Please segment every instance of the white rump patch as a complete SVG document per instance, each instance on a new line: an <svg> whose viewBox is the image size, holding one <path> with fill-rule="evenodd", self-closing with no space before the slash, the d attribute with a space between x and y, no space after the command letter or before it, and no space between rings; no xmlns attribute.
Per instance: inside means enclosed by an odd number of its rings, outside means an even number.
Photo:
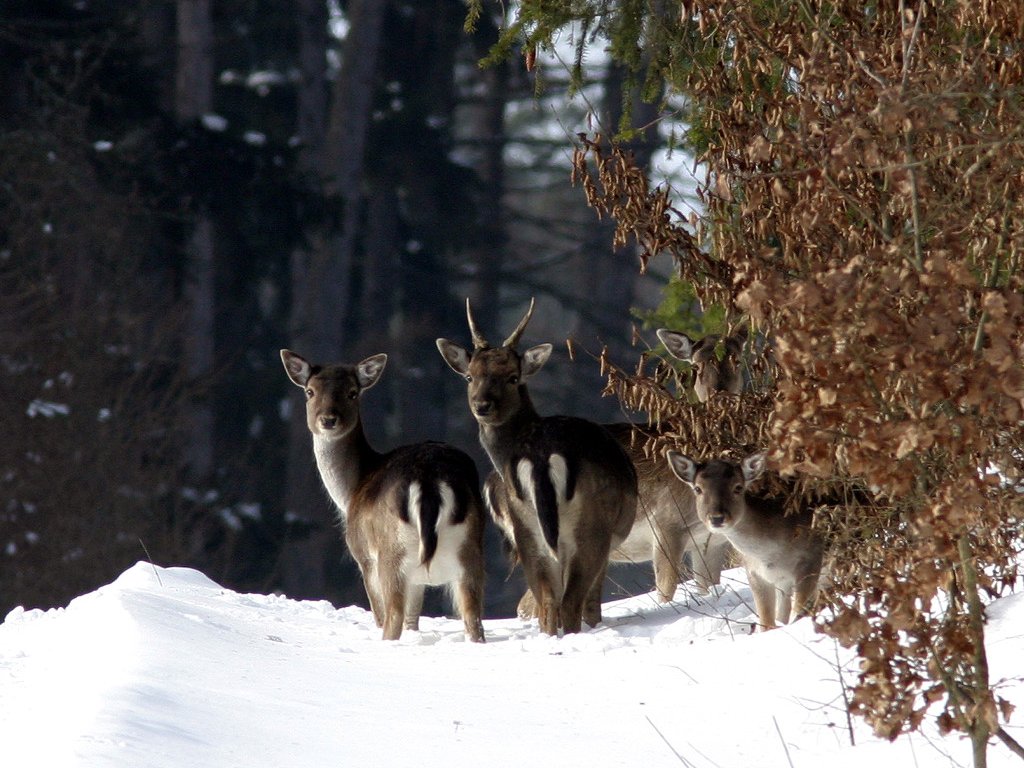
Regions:
<svg viewBox="0 0 1024 768"><path fill-rule="evenodd" d="M440 547L442 529L451 525L455 514L456 499L454 491L450 484L444 481L438 481L437 487L440 498L440 502L437 519L434 528L438 535ZM423 542L423 521L421 512L422 504L422 487L418 481L414 481L409 484L408 495L408 512L411 523L415 526L418 533L419 543L418 552L419 560L422 564L425 553ZM435 560L438 555L435 551Z"/></svg>
<svg viewBox="0 0 1024 768"><path fill-rule="evenodd" d="M525 496L531 507L535 510L537 509L536 499L532 476L533 472L533 466L531 460L523 458L519 463L516 469L519 484Z"/></svg>
<svg viewBox="0 0 1024 768"><path fill-rule="evenodd" d="M454 490L446 481L438 481L438 487L440 498L440 507L437 521L435 527L437 531L441 530L442 526L451 524L455 516L455 508L456 502Z"/></svg>
<svg viewBox="0 0 1024 768"><path fill-rule="evenodd" d="M559 506L565 502L568 476L568 468L566 460L559 454L552 454L548 460L548 474L554 490ZM537 509L535 490L532 477L533 465L528 459L522 459L519 463L517 469L518 480L528 500L533 508Z"/></svg>
<svg viewBox="0 0 1024 768"><path fill-rule="evenodd" d="M413 546L407 546L404 570L409 583L438 586L453 583L462 577L462 565L458 555L467 537L466 526L452 527L456 509L456 496L451 484L439 480L437 486L440 502L435 529L437 533L437 548L432 559L426 566L422 565L424 555L423 542L423 524L421 514L422 488L418 482L410 482L408 502L409 514L418 532L417 559L412 561Z"/></svg>
<svg viewBox="0 0 1024 768"><path fill-rule="evenodd" d="M549 458L549 477L560 505L566 500L566 494L568 474L568 467L565 458L559 454L552 454Z"/></svg>
<svg viewBox="0 0 1024 768"><path fill-rule="evenodd" d="M414 481L409 484L407 503L407 514L411 524L413 524L419 533L422 540L422 523L420 511L421 507L422 489L418 481Z"/></svg>

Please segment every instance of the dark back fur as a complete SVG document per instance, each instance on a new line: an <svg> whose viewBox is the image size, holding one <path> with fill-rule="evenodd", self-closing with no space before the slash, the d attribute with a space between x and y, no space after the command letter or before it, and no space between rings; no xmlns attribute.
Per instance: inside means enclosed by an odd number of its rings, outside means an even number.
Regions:
<svg viewBox="0 0 1024 768"><path fill-rule="evenodd" d="M557 548L559 529L558 503L555 489L545 469L551 456L557 454L565 458L567 473L565 480L565 499L570 502L574 497L581 466L588 465L622 473L627 483L635 485L637 481L636 471L626 452L608 431L599 425L580 418L565 416L541 417L532 422L522 431L502 474L510 478L514 491L520 500L527 499L519 477L513 469L525 458L532 463L538 517L546 541L553 550Z"/></svg>
<svg viewBox="0 0 1024 768"><path fill-rule="evenodd" d="M436 484L437 480L445 481L452 489L456 500L451 522L458 525L465 521L470 509L483 507L479 491L479 478L476 465L467 454L444 443L429 441L400 447L379 457L356 492L353 506L387 497L391 488L398 488L398 509L388 509L388 513L396 515L404 522L409 523L408 500L410 482L418 482L421 489L421 535L424 548L423 564L429 563L437 548L437 523L441 507L441 500Z"/></svg>

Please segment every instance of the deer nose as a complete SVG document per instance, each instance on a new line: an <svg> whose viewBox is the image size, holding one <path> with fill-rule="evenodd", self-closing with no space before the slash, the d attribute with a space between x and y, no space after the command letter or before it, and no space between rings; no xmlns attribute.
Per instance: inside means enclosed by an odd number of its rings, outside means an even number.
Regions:
<svg viewBox="0 0 1024 768"><path fill-rule="evenodd" d="M480 416L485 416L490 414L493 410L494 404L490 401L477 401L473 407L475 413Z"/></svg>
<svg viewBox="0 0 1024 768"><path fill-rule="evenodd" d="M333 415L328 415L320 417L320 424L323 429L330 430L336 427L339 420L337 416Z"/></svg>
<svg viewBox="0 0 1024 768"><path fill-rule="evenodd" d="M725 522L725 518L724 514L716 514L711 516L710 520L712 527L718 528L723 526Z"/></svg>

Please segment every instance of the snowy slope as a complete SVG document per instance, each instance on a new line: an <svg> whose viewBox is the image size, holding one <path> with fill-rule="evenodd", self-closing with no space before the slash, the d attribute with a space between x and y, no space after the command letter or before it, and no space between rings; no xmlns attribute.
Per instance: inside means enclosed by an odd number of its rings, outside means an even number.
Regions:
<svg viewBox="0 0 1024 768"><path fill-rule="evenodd" d="M232 766L446 766L723 766L945 766L970 763L968 743L929 732L890 744L874 739L863 725L855 724L856 747L851 746L835 659L850 667L851 656L804 622L767 634L749 636L749 593L738 570L725 574L730 584L716 599L694 600L682 587L673 606L656 606L650 594L606 605L606 624L593 631L558 639L539 635L534 624L512 619L485 621L486 646L465 642L460 621L425 617L419 633L406 632L399 642L383 643L369 613L357 608L230 592L195 571L138 563L111 584L51 612L14 610L0 627L0 766L147 766L225 768ZM990 609L989 636L993 679L1011 678L1000 694L1024 704L1024 595L998 600ZM990 748L990 765L1020 765L1000 744Z"/></svg>

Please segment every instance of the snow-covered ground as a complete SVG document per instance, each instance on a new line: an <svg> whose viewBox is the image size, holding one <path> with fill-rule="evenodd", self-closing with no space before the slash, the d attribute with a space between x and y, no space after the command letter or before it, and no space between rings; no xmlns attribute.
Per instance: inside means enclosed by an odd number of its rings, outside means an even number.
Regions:
<svg viewBox="0 0 1024 768"><path fill-rule="evenodd" d="M853 723L854 741L844 710L839 668L853 668L853 657L804 621L768 634L749 635L750 597L739 570L726 573L726 588L714 599L696 599L680 588L674 605L657 606L650 594L610 603L600 628L560 639L539 635L535 624L512 619L485 621L487 645L468 644L457 619L423 618L420 633L406 632L399 642L382 642L369 614L358 608L231 592L193 570L136 564L111 584L53 611L14 610L0 627L0 764L6 768L76 766L201 768L436 766L696 766L701 768L945 766L970 764L968 743L957 737L940 738L934 729L890 743L875 739L860 722ZM993 680L1006 680L999 693L1020 706L1024 703L1024 595L1013 595L989 606L988 641ZM992 744L990 765L1021 765L1002 745ZM1011 723L1010 732L1020 741L1024 728Z"/></svg>

